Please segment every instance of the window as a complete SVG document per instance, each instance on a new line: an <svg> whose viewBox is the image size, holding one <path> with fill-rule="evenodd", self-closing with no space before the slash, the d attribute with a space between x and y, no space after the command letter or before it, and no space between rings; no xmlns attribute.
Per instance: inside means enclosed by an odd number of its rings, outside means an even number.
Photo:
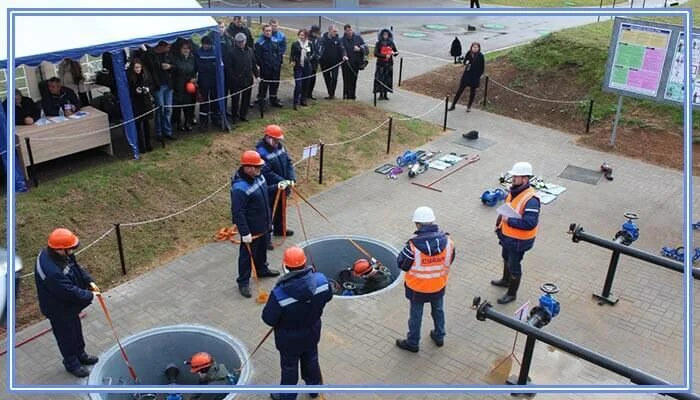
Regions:
<svg viewBox="0 0 700 400"><path fill-rule="evenodd" d="M21 91L24 96L29 96L29 90L24 66L21 66L16 69L15 74L15 87ZM0 69L0 99L5 100L7 97L7 74L5 69Z"/></svg>

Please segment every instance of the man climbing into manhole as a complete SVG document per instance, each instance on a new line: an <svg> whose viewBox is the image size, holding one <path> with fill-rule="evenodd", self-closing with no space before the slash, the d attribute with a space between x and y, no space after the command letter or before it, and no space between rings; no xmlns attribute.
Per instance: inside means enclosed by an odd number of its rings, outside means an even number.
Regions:
<svg viewBox="0 0 700 400"><path fill-rule="evenodd" d="M184 364L190 365L190 372L198 375L198 384L203 385L236 385L236 380L234 374L230 373L224 364L216 362L214 358L210 353L204 352L197 352ZM191 399L195 400L221 400L226 397L227 393L209 393L207 394L193 394Z"/></svg>
<svg viewBox="0 0 700 400"><path fill-rule="evenodd" d="M380 264L374 257L370 261L366 259L360 259L356 260L352 267L340 272L340 281L341 285L350 282L354 284L353 295L359 295L371 293L388 287L393 282L391 273L387 267Z"/></svg>

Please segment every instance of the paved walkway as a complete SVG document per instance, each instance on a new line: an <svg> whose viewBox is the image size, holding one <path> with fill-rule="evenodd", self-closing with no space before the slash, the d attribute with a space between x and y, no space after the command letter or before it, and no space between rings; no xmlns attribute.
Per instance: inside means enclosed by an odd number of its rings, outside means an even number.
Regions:
<svg viewBox="0 0 700 400"><path fill-rule="evenodd" d="M488 284L500 271L499 251L492 228L496 212L479 204L480 192L497 186L497 177L519 159L531 160L537 173L569 189L550 205L543 206L540 233L535 248L524 258L525 275L517 303L495 308L509 314L527 299L534 303L539 296L539 284L552 281L561 287L562 313L544 329L676 384L682 379L682 296L681 275L623 257L612 290L622 299L616 307L599 307L591 298L591 293L601 291L610 253L585 243L573 244L566 232L571 222L581 223L590 232L610 237L619 229L625 210L640 213L641 238L633 246L655 253L663 246L682 242L682 177L679 172L576 146L571 135L476 110L468 114L461 107L449 115L449 128L456 128L422 148L450 152L474 154L478 151L454 143L465 129L475 129L496 144L480 153L482 159L438 183L442 194L411 185L405 175L395 182L373 172L364 173L312 198L313 203L344 229L338 233L305 207L305 223L311 237L342 233L366 235L399 247L412 232L411 213L416 206L429 205L434 208L440 225L453 236L459 253L449 283L446 301L448 335L444 348L437 348L426 338L431 320L425 315L421 352L415 355L395 348L394 339L405 335L408 306L400 286L382 295L356 300L337 300L330 303L325 314L320 357L325 379L328 384L473 384L502 383L503 376L489 372L511 349L514 333L493 322L478 322L469 306L474 295L494 301L503 292ZM260 319L261 306L240 296L235 287L234 265L238 249L226 243L213 243L105 293L118 330L123 337L154 327L182 323L199 323L230 332L251 350L267 329ZM626 379L539 344L530 377L542 384L628 384ZM49 333L16 351L17 378L20 384L83 384L63 371L53 338ZM568 163L595 170L604 159L615 167L615 181L601 180L596 187L556 177ZM113 345L99 307L92 305L83 323L89 350L99 354ZM279 377L279 360L271 341L255 356L252 384L277 384ZM384 109L410 115L422 114L438 100L398 90L388 102L379 102ZM538 395L538 398L649 398L653 395ZM427 399L451 397L428 394L380 395L373 398ZM44 321L17 333L21 341L49 325ZM406 79L432 67L424 63L403 71ZM443 174L432 169L416 180L427 183ZM423 118L441 125L442 107ZM360 101L371 102L368 82L361 85ZM271 265L280 265L280 249L270 253ZM340 399L358 398L349 394L333 394L327 398ZM372 77L372 66L360 76L362 81ZM299 231L297 217L291 216L290 227ZM40 398L60 399L81 397L44 395ZM329 161L342 148L328 151ZM212 297L219 303L216 308L210 307ZM267 398L260 394L240 398ZM508 394L488 397L507 399ZM522 353L523 339L518 346L518 354ZM263 281L268 290L274 282ZM465 397L485 398L482 394ZM697 295L693 305L700 305Z"/></svg>

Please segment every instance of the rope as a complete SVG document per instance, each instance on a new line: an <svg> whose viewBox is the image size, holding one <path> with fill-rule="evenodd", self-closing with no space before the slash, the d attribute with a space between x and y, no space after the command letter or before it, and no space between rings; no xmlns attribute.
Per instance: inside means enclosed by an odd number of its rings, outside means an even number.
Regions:
<svg viewBox="0 0 700 400"><path fill-rule="evenodd" d="M107 321L110 327L120 349L121 355L125 362L128 369L130 375L134 381L134 383L138 383L139 381L135 371L133 367L130 363L126 353L121 343L114 327L109 313L104 300L101 293L95 293L95 295L98 299Z"/></svg>
<svg viewBox="0 0 700 400"><path fill-rule="evenodd" d="M180 108L185 107L194 106L198 104L207 104L230 98L251 89L259 83L255 81L253 84L245 88L233 93L214 99L198 102L187 104L167 105L159 106L165 108Z"/></svg>
<svg viewBox="0 0 700 400"><path fill-rule="evenodd" d="M7 150L0 152L0 156L8 152L7 151ZM16 147L20 147L20 143L16 143L15 147L18 148Z"/></svg>
<svg viewBox="0 0 700 400"><path fill-rule="evenodd" d="M400 121L407 121L421 118L433 111L438 107L442 105L444 105L444 100L442 100L432 107L427 111L419 115L413 117L401 118L395 118L395 120Z"/></svg>
<svg viewBox="0 0 700 400"><path fill-rule="evenodd" d="M319 71L315 74L314 74L299 78L294 78L283 80L273 80L261 79L261 81L271 83L289 83L297 81L305 80L306 79L310 79L314 77L318 77L318 75L331 70L339 66L345 62L344 60L324 70Z"/></svg>
<svg viewBox="0 0 700 400"><path fill-rule="evenodd" d="M506 90L524 97L530 99L544 102L566 104L576 104L586 102L589 100L558 100L546 99L533 96L517 91L506 86L500 83L491 77L489 75L489 82L492 82Z"/></svg>
<svg viewBox="0 0 700 400"><path fill-rule="evenodd" d="M122 227L126 227L137 226L158 222L163 220L168 219L188 211L198 206L211 198L217 194L229 185L228 182L203 199L192 205L184 209L168 215L161 217L143 221L136 222L126 223L121 224Z"/></svg>
<svg viewBox="0 0 700 400"><path fill-rule="evenodd" d="M359 136L355 138L351 139L341 142L326 144L323 146L338 146L350 143L356 141L369 135L373 133L386 124L390 121L390 118L388 118L379 125L368 132Z"/></svg>

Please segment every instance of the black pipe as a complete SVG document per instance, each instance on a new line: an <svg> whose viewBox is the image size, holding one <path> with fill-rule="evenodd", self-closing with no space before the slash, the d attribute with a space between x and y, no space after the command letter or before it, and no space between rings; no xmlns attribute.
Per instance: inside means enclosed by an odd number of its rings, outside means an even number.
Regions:
<svg viewBox="0 0 700 400"><path fill-rule="evenodd" d="M321 142L320 145L319 169L319 179L318 183L323 185L323 173L324 153L324 143Z"/></svg>
<svg viewBox="0 0 700 400"><path fill-rule="evenodd" d="M401 57L400 60L399 72L398 83L398 87L402 86L401 85L402 78L403 62L403 57Z"/></svg>
<svg viewBox="0 0 700 400"><path fill-rule="evenodd" d="M586 133L589 133L591 123L594 101L595 100L591 99L589 105L588 115L587 120L586 129Z"/></svg>
<svg viewBox="0 0 700 400"><path fill-rule="evenodd" d="M619 243L590 234L584 231L583 228L571 223L569 232L572 236L572 241L576 243L580 241L585 241L604 248L615 251L619 251L620 253L672 270L683 273L684 271L684 264L679 262L631 247L626 246ZM700 279L700 269L693 268L692 274L695 279Z"/></svg>
<svg viewBox="0 0 700 400"><path fill-rule="evenodd" d="M602 293L599 295L593 293L593 297L600 300L599 305L607 304L614 305L620 300L611 296L611 289L616 271L620 256L620 251L614 250L612 254Z"/></svg>
<svg viewBox="0 0 700 400"><path fill-rule="evenodd" d="M121 265L121 268L123 275L127 275L127 272L125 262L123 247L123 243L120 229L120 225L119 223L115 223L114 225L115 227L118 247L118 251Z"/></svg>
<svg viewBox="0 0 700 400"><path fill-rule="evenodd" d="M373 102L375 108L377 105L377 93L376 89L373 89Z"/></svg>
<svg viewBox="0 0 700 400"><path fill-rule="evenodd" d="M602 8L603 2L603 0L600 0L600 3L599 8ZM600 22L600 14L597 19L597 22Z"/></svg>
<svg viewBox="0 0 700 400"><path fill-rule="evenodd" d="M35 187L38 187L38 180L32 151L30 143L30 139L29 137L25 137L25 141L29 158L30 163L30 167L29 170L31 171L30 175Z"/></svg>
<svg viewBox="0 0 700 400"><path fill-rule="evenodd" d="M486 107L487 101L488 90L489 76L485 76L484 95L482 107Z"/></svg>
<svg viewBox="0 0 700 400"><path fill-rule="evenodd" d="M449 96L446 96L445 99L444 115L443 124L443 131L446 131L447 129L447 122L448 110Z"/></svg>
<svg viewBox="0 0 700 400"><path fill-rule="evenodd" d="M536 342L536 338L532 336L527 336L525 347L523 353L523 359L517 382L517 385L527 385L530 380L528 376L530 370Z"/></svg>
<svg viewBox="0 0 700 400"><path fill-rule="evenodd" d="M477 309L476 318L480 321L491 320L549 345L627 378L633 383L639 385L671 385L670 383L657 377L635 368L630 367L615 360L552 334L529 325L510 316L496 311L489 302L484 302ZM669 393L657 392L661 394L682 400L700 400L700 396L692 393Z"/></svg>
<svg viewBox="0 0 700 400"><path fill-rule="evenodd" d="M387 148L386 153L389 154L390 152L391 141L392 133L393 117L390 117L389 122L388 131Z"/></svg>

